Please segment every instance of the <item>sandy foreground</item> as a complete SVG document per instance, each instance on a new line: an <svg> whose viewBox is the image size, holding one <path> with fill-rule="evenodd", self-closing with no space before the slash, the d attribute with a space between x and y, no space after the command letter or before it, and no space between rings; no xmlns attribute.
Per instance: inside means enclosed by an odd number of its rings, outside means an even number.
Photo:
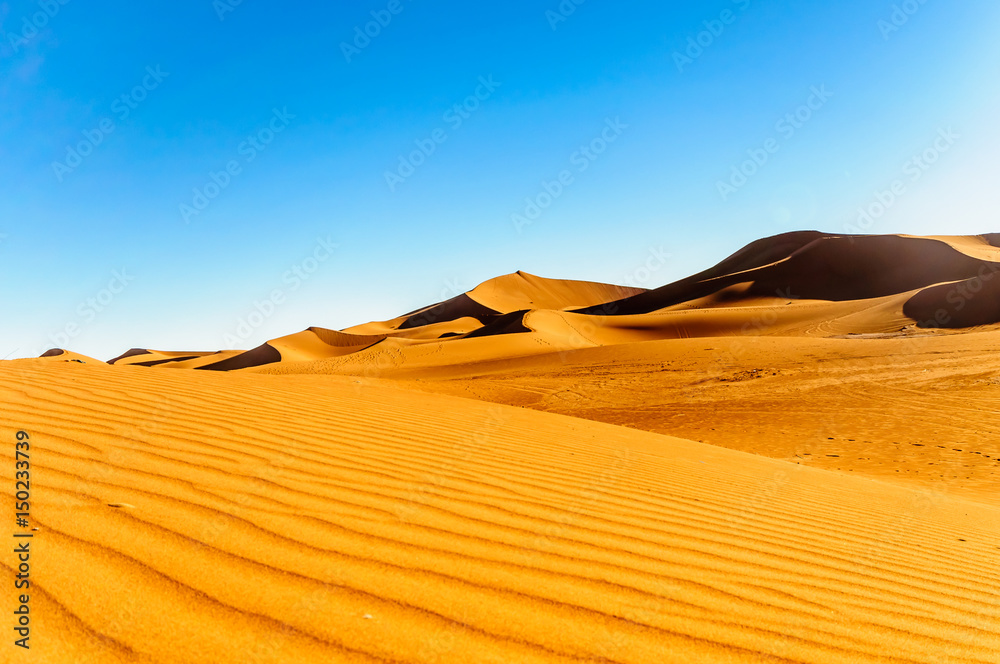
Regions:
<svg viewBox="0 0 1000 664"><path fill-rule="evenodd" d="M5 501L12 506L15 432L30 432L32 473L31 651L0 646L0 660L14 662L652 662L997 662L1000 649L1000 508L928 485L875 479L594 421L388 385L387 381L328 375L278 376L25 360L0 364ZM4 588L0 601L8 640L13 642L15 561L10 553L0 557Z"/></svg>

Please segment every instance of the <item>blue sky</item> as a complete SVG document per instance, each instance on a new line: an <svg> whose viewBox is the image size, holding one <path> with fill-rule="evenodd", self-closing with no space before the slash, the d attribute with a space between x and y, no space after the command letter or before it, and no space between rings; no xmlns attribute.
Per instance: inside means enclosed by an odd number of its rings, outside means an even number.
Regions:
<svg viewBox="0 0 1000 664"><path fill-rule="evenodd" d="M1000 188L996 184L1000 5L994 2L749 0L673 3L552 0L473 3L390 0L329 3L242 1L112 3L71 0L0 2L0 270L3 280L0 356L29 356L58 345L106 359L132 346L185 350L249 347L311 325L335 328L393 316L470 288L480 281L519 269L546 276L659 286L706 267L753 239L790 230L919 234L1000 232ZM870 209L897 181L902 192L860 226L858 208ZM651 274L642 269L653 254L666 257Z"/></svg>

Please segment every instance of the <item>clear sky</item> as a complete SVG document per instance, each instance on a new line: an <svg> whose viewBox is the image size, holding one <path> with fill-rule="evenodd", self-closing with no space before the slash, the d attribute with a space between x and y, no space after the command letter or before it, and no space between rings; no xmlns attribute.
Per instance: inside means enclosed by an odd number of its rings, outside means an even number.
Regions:
<svg viewBox="0 0 1000 664"><path fill-rule="evenodd" d="M57 345L106 359L132 346L181 350L215 350L236 339L243 348L314 325L336 328L393 316L467 290L483 280L519 269L546 276L659 286L712 264L753 239L790 230L916 234L1000 232L998 172L1000 97L1000 5L993 0L841 0L718 0L691 2L576 0L477 2L385 0L332 3L254 0L109 2L76 0L0 1L0 321L0 357L31 356ZM859 222L859 207L878 213Z"/></svg>

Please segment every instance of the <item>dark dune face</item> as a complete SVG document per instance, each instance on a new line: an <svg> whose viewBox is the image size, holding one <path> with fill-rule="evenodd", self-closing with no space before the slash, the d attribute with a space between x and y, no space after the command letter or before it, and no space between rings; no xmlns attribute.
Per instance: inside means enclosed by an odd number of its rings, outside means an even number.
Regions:
<svg viewBox="0 0 1000 664"><path fill-rule="evenodd" d="M789 257L818 240L829 238L834 236L816 231L801 231L788 233L755 241L735 253L701 275L695 275L694 278L707 278L759 268Z"/></svg>
<svg viewBox="0 0 1000 664"><path fill-rule="evenodd" d="M279 350L266 343L256 348L219 362L205 366L196 368L196 370L221 371L231 371L281 362L282 357Z"/></svg>
<svg viewBox="0 0 1000 664"><path fill-rule="evenodd" d="M838 237L819 240L793 254L788 260L760 270L750 294L761 296L775 296L779 293L789 294L790 299L813 299L835 301L860 300L899 294L943 282L969 279L977 275L984 261L968 256L937 240L891 236L877 236L861 238Z"/></svg>
<svg viewBox="0 0 1000 664"><path fill-rule="evenodd" d="M925 328L965 328L1000 323L1000 264L988 264L994 268L968 280L939 285L923 290L908 301L904 307L904 314L917 321L918 325Z"/></svg>
<svg viewBox="0 0 1000 664"><path fill-rule="evenodd" d="M944 282L962 281L974 278L984 269L991 271L996 264L967 255L936 239L893 236L838 236L802 231L752 243L710 270L652 291L602 306L584 309L577 312L597 315L642 314L717 294L735 284L750 283L745 297L767 297L837 301L862 300L904 293ZM998 233L991 241L1000 241Z"/></svg>
<svg viewBox="0 0 1000 664"><path fill-rule="evenodd" d="M524 318L528 311L518 311L496 317L481 328L468 334L463 337L467 339L510 334L528 333L533 331L524 324Z"/></svg>
<svg viewBox="0 0 1000 664"><path fill-rule="evenodd" d="M152 354L149 350L145 349L133 348L119 356L108 361L107 363L113 365L117 362L121 360L137 356Z"/></svg>
<svg viewBox="0 0 1000 664"><path fill-rule="evenodd" d="M369 346L385 339L387 335L357 335L344 333L340 331L317 327L311 327L307 330L312 332L324 343L332 347L340 348L363 347Z"/></svg>
<svg viewBox="0 0 1000 664"><path fill-rule="evenodd" d="M148 367L152 367L175 362L179 362L196 359L202 356L199 355L190 355L192 356L187 356L142 362L132 364L132 366Z"/></svg>
<svg viewBox="0 0 1000 664"><path fill-rule="evenodd" d="M591 315L630 315L646 313L712 295L736 283L746 282L751 279L746 273L785 259L815 242L833 236L816 231L802 231L788 233L755 241L728 257L712 268L662 287L619 300L577 310L576 313Z"/></svg>
<svg viewBox="0 0 1000 664"><path fill-rule="evenodd" d="M492 317L496 316L501 313L477 302L465 293L421 311L409 317L398 328L405 330L432 324L452 321L462 318L471 317L483 322Z"/></svg>
<svg viewBox="0 0 1000 664"><path fill-rule="evenodd" d="M66 351L62 349L55 348L47 351L40 356L42 358L57 357L63 355Z"/></svg>

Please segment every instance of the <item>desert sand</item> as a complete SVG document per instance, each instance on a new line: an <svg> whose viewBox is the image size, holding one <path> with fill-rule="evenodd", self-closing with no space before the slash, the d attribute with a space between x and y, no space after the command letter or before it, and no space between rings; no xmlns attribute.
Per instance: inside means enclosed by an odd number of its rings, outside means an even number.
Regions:
<svg viewBox="0 0 1000 664"><path fill-rule="evenodd" d="M17 662L977 662L992 664L1000 658L1000 359L1000 236L918 238L902 236L848 237L805 232L758 241L697 276L651 290L543 278L520 272L486 282L461 296L395 318L336 331L315 327L242 351L130 351L110 364L56 349L43 358L0 363L4 438L23 428L33 436L33 652ZM15 574L10 556L0 559L10 587ZM14 596L0 593L0 609L11 616ZM13 444L2 451L12 469Z"/></svg>
<svg viewBox="0 0 1000 664"><path fill-rule="evenodd" d="M842 471L902 483L913 488L958 495L1000 506L1000 331L979 331L966 334L859 338L727 337L636 343L445 368L387 367L380 375L411 389L456 395L536 409L672 435L824 469Z"/></svg>
<svg viewBox="0 0 1000 664"><path fill-rule="evenodd" d="M37 539L34 662L318 662L322 661L501 662L605 661L993 662L1000 646L1000 509L967 500L611 425L458 398L362 384L353 378L144 371L24 361L2 365L5 436L13 437L12 423L33 433Z"/></svg>

